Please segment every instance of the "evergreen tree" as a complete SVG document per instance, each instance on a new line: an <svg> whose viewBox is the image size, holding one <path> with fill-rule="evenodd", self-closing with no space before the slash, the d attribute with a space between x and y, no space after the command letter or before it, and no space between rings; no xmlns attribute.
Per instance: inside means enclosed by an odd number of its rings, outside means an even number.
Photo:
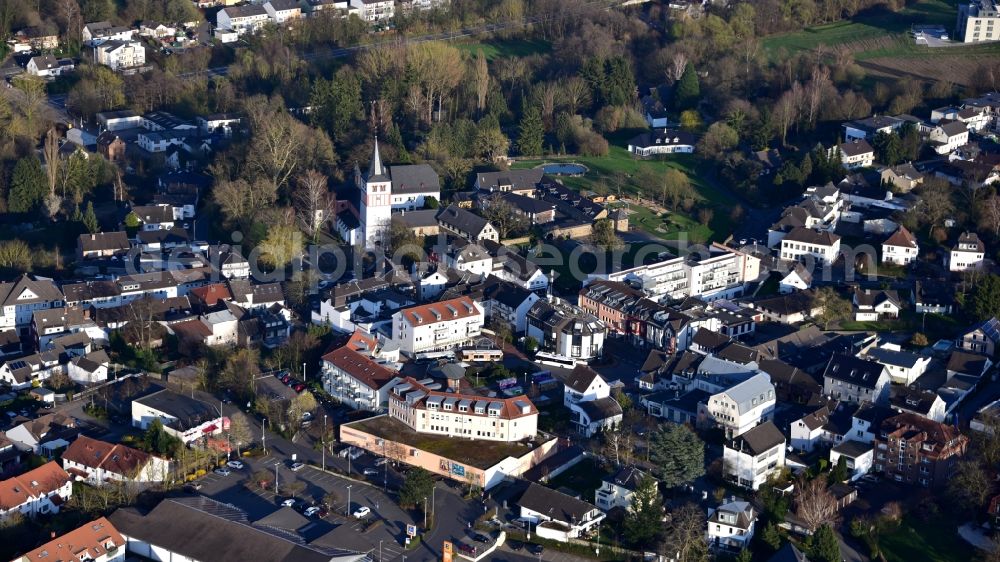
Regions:
<svg viewBox="0 0 1000 562"><path fill-rule="evenodd" d="M623 533L626 541L635 547L642 548L649 546L659 533L662 526L663 509L662 498L659 491L656 480L647 475L640 481L633 494L631 505L623 523Z"/></svg>
<svg viewBox="0 0 1000 562"><path fill-rule="evenodd" d="M841 562L841 557L839 541L832 528L828 525L821 525L807 542L807 554L810 560L818 562Z"/></svg>
<svg viewBox="0 0 1000 562"><path fill-rule="evenodd" d="M876 160L881 163L888 166L893 166L899 163L904 157L902 142L899 136L894 133L878 132L874 138L872 144L875 151Z"/></svg>
<svg viewBox="0 0 1000 562"><path fill-rule="evenodd" d="M650 438L650 460L657 469L660 478L664 485L670 488L676 487L693 480L704 474L704 462L705 446L701 439L686 425L670 423L661 426Z"/></svg>
<svg viewBox="0 0 1000 562"><path fill-rule="evenodd" d="M634 76L627 59L621 56L616 56L606 61L604 87L602 94L605 101L610 105L622 106L634 100L636 89Z"/></svg>
<svg viewBox="0 0 1000 562"><path fill-rule="evenodd" d="M966 311L969 315L978 320L984 320L996 316L1000 316L1000 276L993 274L989 274L982 278L974 287L966 302Z"/></svg>
<svg viewBox="0 0 1000 562"><path fill-rule="evenodd" d="M838 462L831 471L829 478L830 483L840 483L846 481L850 476L846 461L846 457L842 455L838 458Z"/></svg>
<svg viewBox="0 0 1000 562"><path fill-rule="evenodd" d="M543 151L544 133L544 128L540 113L536 107L532 105L525 108L519 127L519 134L517 142L517 147L520 154L524 156L534 156L541 155Z"/></svg>
<svg viewBox="0 0 1000 562"><path fill-rule="evenodd" d="M41 204L48 192L46 178L38 158L34 156L29 156L18 161L14 168L11 183L8 201L9 212L20 213L25 213L36 209Z"/></svg>
<svg viewBox="0 0 1000 562"><path fill-rule="evenodd" d="M100 229L99 225L92 202L88 202L86 210L82 218L82 222L90 234L91 233L97 233Z"/></svg>
<svg viewBox="0 0 1000 562"><path fill-rule="evenodd" d="M693 65L689 61L684 71L674 90L674 101L675 109L680 110L690 109L697 105L700 98L700 84L699 79Z"/></svg>
<svg viewBox="0 0 1000 562"><path fill-rule="evenodd" d="M783 540L777 526L773 522L769 522L764 526L761 537L762 541L775 552L780 549L783 543Z"/></svg>
<svg viewBox="0 0 1000 562"><path fill-rule="evenodd" d="M399 504L405 508L422 505L424 498L430 496L434 485L434 480L430 473L423 469L418 467L408 472L399 492Z"/></svg>

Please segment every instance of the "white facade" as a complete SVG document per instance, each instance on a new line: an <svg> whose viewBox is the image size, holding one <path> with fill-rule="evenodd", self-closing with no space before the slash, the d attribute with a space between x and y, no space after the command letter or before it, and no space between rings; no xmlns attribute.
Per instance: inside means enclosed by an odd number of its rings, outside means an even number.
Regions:
<svg viewBox="0 0 1000 562"><path fill-rule="evenodd" d="M204 421L195 426L182 430L174 429L171 425L178 420L171 415L144 404L137 400L131 402L131 409L132 425L143 430L148 429L149 425L156 419L160 419L166 432L172 434L186 444L193 442L207 435L215 435L220 433L229 426L228 419L220 417Z"/></svg>
<svg viewBox="0 0 1000 562"><path fill-rule="evenodd" d="M829 458L831 467L837 466L841 457L843 456L847 467L850 472L850 480L854 481L865 475L871 470L874 456L871 444L864 444L858 441L848 441L840 445L831 449Z"/></svg>
<svg viewBox="0 0 1000 562"><path fill-rule="evenodd" d="M107 66L115 71L142 66L146 63L145 47L139 41L119 42L116 41L104 43L95 48L96 59L97 63Z"/></svg>
<svg viewBox="0 0 1000 562"><path fill-rule="evenodd" d="M961 129L961 131L951 131L949 127L937 126L930 131L928 138L929 142L936 143L934 149L938 154L943 155L948 154L969 142L969 132L963 123L959 128L959 123L955 123L956 127Z"/></svg>
<svg viewBox="0 0 1000 562"><path fill-rule="evenodd" d="M959 240L957 244L950 252L948 263L949 271L956 272L971 270L977 270L983 268L985 255L983 244L977 237L973 238L963 235Z"/></svg>
<svg viewBox="0 0 1000 562"><path fill-rule="evenodd" d="M722 392L716 393L709 398L706 405L707 419L724 430L727 439L742 434L772 417L776 402L774 387L767 374L759 373L749 379Z"/></svg>
<svg viewBox="0 0 1000 562"><path fill-rule="evenodd" d="M358 17L362 20L370 23L374 23L383 21L390 20L394 17L395 9L395 4L394 0L350 0L350 7L357 11Z"/></svg>
<svg viewBox="0 0 1000 562"><path fill-rule="evenodd" d="M242 6L227 7L219 11L216 16L217 28L225 30L231 30L239 35L256 33L261 28L269 22L269 18L268 13L264 7L257 5L246 5Z"/></svg>
<svg viewBox="0 0 1000 562"><path fill-rule="evenodd" d="M292 20L298 19L302 17L301 8L297 6L291 6L281 2L268 1L264 5L265 10L273 23L280 25Z"/></svg>
<svg viewBox="0 0 1000 562"><path fill-rule="evenodd" d="M8 519L12 513L17 512L28 518L33 518L37 515L57 514L60 506L72 497L72 481L68 474L53 460L46 464L20 475L9 478L0 482L0 497L4 498L5 505L0 506L0 521Z"/></svg>
<svg viewBox="0 0 1000 562"><path fill-rule="evenodd" d="M806 239L795 236L796 231L814 232L803 229L795 229L781 240L780 259L800 261L810 256L823 264L831 264L836 261L840 253L841 242L840 237L834 234L824 233L817 235L808 235Z"/></svg>
<svg viewBox="0 0 1000 562"><path fill-rule="evenodd" d="M480 336L484 323L484 312L480 305L467 297L408 308L394 313L392 317L392 340L404 354L411 355L421 352L456 348Z"/></svg>
<svg viewBox="0 0 1000 562"><path fill-rule="evenodd" d="M785 463L785 441L756 455L748 451L743 452L733 448L728 443L724 448L723 460L726 477L740 486L756 490L766 483L769 478L783 468Z"/></svg>
<svg viewBox="0 0 1000 562"><path fill-rule="evenodd" d="M382 163L376 138L373 156L367 175L356 174L357 188L362 191L359 210L364 247L372 247L383 242L388 242L388 231L391 220L391 181Z"/></svg>
<svg viewBox="0 0 1000 562"><path fill-rule="evenodd" d="M916 260L918 255L919 247L901 246L882 244L882 263L901 265L906 265Z"/></svg>
<svg viewBox="0 0 1000 562"><path fill-rule="evenodd" d="M758 516L750 503L735 500L722 505L715 509L709 509L706 536L707 540L712 547L722 547L739 550L745 549L753 538L755 523Z"/></svg>
<svg viewBox="0 0 1000 562"><path fill-rule="evenodd" d="M959 4L955 39L961 42L968 43L1000 40L1000 12L994 0L974 0L966 4Z"/></svg>

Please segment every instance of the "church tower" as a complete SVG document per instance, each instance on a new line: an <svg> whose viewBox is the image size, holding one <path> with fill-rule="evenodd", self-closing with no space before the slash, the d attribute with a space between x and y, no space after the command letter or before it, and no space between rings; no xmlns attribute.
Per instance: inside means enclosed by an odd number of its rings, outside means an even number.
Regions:
<svg viewBox="0 0 1000 562"><path fill-rule="evenodd" d="M356 173L356 182L361 193L360 202L360 218L364 247L368 248L373 247L378 243L385 245L388 241L391 216L391 180L382 162L376 136L374 144L374 150L372 158L367 174L363 175Z"/></svg>

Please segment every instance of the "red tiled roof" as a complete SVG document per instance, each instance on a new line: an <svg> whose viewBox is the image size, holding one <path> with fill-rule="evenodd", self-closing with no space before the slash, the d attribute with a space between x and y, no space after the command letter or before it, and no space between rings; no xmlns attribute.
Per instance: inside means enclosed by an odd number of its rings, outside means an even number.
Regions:
<svg viewBox="0 0 1000 562"><path fill-rule="evenodd" d="M73 441L62 455L63 461L67 460L78 464L96 469L101 468L113 473L129 477L146 465L151 457L148 453L119 444L114 444L94 439L81 435Z"/></svg>
<svg viewBox="0 0 1000 562"><path fill-rule="evenodd" d="M92 560L100 558L108 552L108 548L120 548L125 546L125 541L121 534L105 517L101 517L60 536L23 555L17 560L46 560L57 561L88 559Z"/></svg>
<svg viewBox="0 0 1000 562"><path fill-rule="evenodd" d="M58 489L71 480L68 474L56 461L50 461L44 465L19 476L12 477L0 482L0 509L8 510L25 504L30 498L44 496Z"/></svg>
<svg viewBox="0 0 1000 562"><path fill-rule="evenodd" d="M330 363L353 377L372 389L379 389L387 384L397 376L397 372L377 363L367 356L357 351L348 344L332 351L322 357L323 361Z"/></svg>
<svg viewBox="0 0 1000 562"><path fill-rule="evenodd" d="M434 303L411 307L401 311L404 319L412 325L423 325L432 324L440 321L460 319L480 314L480 310L471 298L464 296L458 298Z"/></svg>
<svg viewBox="0 0 1000 562"><path fill-rule="evenodd" d="M915 238L906 227L901 225L883 244L884 245L902 247L917 248L918 246Z"/></svg>
<svg viewBox="0 0 1000 562"><path fill-rule="evenodd" d="M220 301L225 301L232 300L232 296L227 286L221 283L218 283L196 288L190 290L191 293L208 306L213 306Z"/></svg>
<svg viewBox="0 0 1000 562"><path fill-rule="evenodd" d="M438 396L455 399L459 401L468 400L475 402L484 401L488 403L499 402L503 404L499 417L503 419L513 419L538 414L538 410L527 396L519 396L511 398L489 397L473 394L463 394L451 392L445 392L432 390L411 377L406 377L403 382L410 385L412 389L421 391L426 395L417 403L412 406L418 409L426 409L426 400L431 397ZM480 414L476 414L472 408L467 412L462 413L473 416L488 417L488 409ZM527 413L522 412L515 402L525 403L530 407ZM394 397L398 400L405 401L405 398Z"/></svg>

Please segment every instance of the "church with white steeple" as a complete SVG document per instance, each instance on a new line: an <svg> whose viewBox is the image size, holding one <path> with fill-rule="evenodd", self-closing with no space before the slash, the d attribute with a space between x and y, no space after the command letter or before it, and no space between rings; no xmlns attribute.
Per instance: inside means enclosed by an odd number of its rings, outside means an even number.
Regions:
<svg viewBox="0 0 1000 562"><path fill-rule="evenodd" d="M355 166L355 180L357 187L360 191L360 201L359 210L361 242L366 248L382 244L388 242L392 205L392 184L388 171L382 163L376 136L373 154L367 174L362 175L359 169Z"/></svg>

